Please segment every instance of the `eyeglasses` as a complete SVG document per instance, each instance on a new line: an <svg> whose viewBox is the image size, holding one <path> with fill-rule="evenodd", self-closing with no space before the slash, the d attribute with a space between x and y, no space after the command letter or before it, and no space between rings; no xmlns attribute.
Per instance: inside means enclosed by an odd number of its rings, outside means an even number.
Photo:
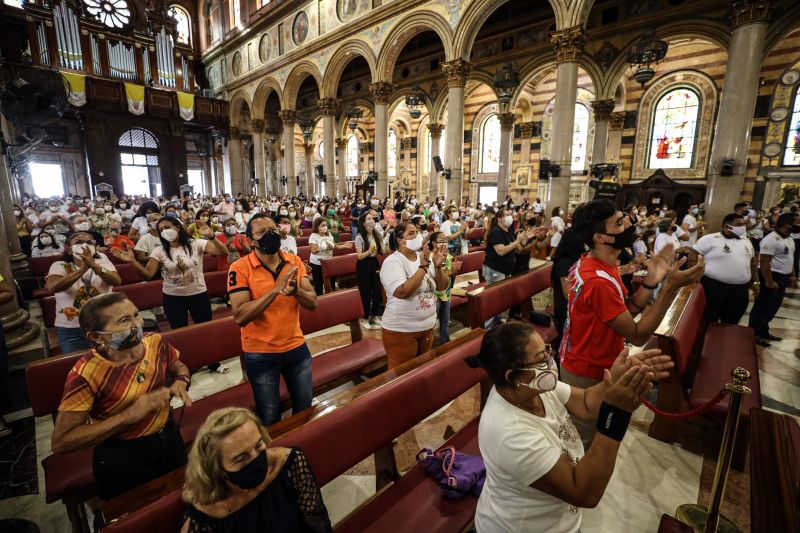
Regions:
<svg viewBox="0 0 800 533"><path fill-rule="evenodd" d="M538 357L543 354L546 356L546 359L538 363L531 365L518 367L517 370L526 371L547 369L550 365L550 361L553 355L553 349L550 344L546 344L544 349L534 354L534 357Z"/></svg>

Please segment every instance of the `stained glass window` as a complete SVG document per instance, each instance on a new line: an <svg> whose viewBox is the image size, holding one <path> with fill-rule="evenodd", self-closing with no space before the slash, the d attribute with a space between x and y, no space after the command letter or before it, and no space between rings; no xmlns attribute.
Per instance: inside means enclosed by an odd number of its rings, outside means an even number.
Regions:
<svg viewBox="0 0 800 533"><path fill-rule="evenodd" d="M571 155L572 159L571 170L579 173L586 169L587 148L589 128L589 112L585 105L577 102L575 108L573 139Z"/></svg>
<svg viewBox="0 0 800 533"><path fill-rule="evenodd" d="M699 98L695 92L686 88L679 88L670 91L663 95L657 103L650 137L649 168L690 168L692 163L699 108Z"/></svg>
<svg viewBox="0 0 800 533"><path fill-rule="evenodd" d="M109 28L124 28L130 21L131 13L127 0L83 0L86 7L87 12Z"/></svg>
<svg viewBox="0 0 800 533"><path fill-rule="evenodd" d="M347 177L359 177L359 144L358 139L353 135L349 136L347 146Z"/></svg>
<svg viewBox="0 0 800 533"><path fill-rule="evenodd" d="M388 177L395 177L397 174L397 136L394 130L390 129L388 133Z"/></svg>
<svg viewBox="0 0 800 533"><path fill-rule="evenodd" d="M485 119L481 129L480 146L479 173L487 174L499 172L499 163L500 141L501 131L500 122L497 114L493 114Z"/></svg>
<svg viewBox="0 0 800 533"><path fill-rule="evenodd" d="M187 12L181 7L173 4L169 9L169 15L178 22L176 27L177 33L177 43L190 44L190 35L191 29L190 18Z"/></svg>
<svg viewBox="0 0 800 533"><path fill-rule="evenodd" d="M783 165L788 166L795 166L800 165L800 86L795 96L795 101L791 117L787 141L784 156Z"/></svg>

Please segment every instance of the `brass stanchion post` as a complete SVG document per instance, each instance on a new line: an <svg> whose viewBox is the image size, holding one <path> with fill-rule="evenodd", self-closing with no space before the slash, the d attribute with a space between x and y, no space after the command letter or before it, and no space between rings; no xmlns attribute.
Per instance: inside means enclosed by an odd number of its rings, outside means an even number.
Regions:
<svg viewBox="0 0 800 533"><path fill-rule="evenodd" d="M749 371L738 366L731 373L734 383L725 384L725 389L731 394L711 492L708 508L695 504L682 504L676 511L676 518L703 533L741 533L742 529L720 513L720 507L724 494L734 447L734 442L738 429L740 410L743 396L753 392L745 384L749 382L751 375Z"/></svg>

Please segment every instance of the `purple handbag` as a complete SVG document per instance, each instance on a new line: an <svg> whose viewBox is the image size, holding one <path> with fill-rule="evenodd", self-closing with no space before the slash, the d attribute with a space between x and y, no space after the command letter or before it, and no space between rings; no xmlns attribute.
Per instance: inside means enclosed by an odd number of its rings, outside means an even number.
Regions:
<svg viewBox="0 0 800 533"><path fill-rule="evenodd" d="M484 463L481 457L457 452L454 447L450 446L436 452L426 448L421 450L417 455L417 461L422 464L427 473L440 484L444 497L448 499L458 499L469 493L479 496L485 482L486 472Z"/></svg>

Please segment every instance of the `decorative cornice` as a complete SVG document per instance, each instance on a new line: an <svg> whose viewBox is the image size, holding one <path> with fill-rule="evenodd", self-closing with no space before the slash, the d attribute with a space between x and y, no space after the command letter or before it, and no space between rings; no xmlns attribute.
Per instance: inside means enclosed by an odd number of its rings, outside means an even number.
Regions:
<svg viewBox="0 0 800 533"><path fill-rule="evenodd" d="M317 100L316 104L318 109L320 110L322 116L335 116L338 107L340 102L338 99L332 98L322 98Z"/></svg>
<svg viewBox="0 0 800 533"><path fill-rule="evenodd" d="M391 83L380 81L369 84L369 90L376 104L388 104L394 92L395 88Z"/></svg>
<svg viewBox="0 0 800 533"><path fill-rule="evenodd" d="M768 23L771 10L771 0L731 0L731 12L730 17L732 29L735 29L741 26L752 23Z"/></svg>
<svg viewBox="0 0 800 533"><path fill-rule="evenodd" d="M570 62L577 62L579 56L582 51L587 39L585 31L582 26L576 26L562 30L551 32L551 41L554 45L557 63Z"/></svg>
<svg viewBox="0 0 800 533"><path fill-rule="evenodd" d="M346 148L348 142L348 138L336 138L335 140L335 144L337 149L342 149Z"/></svg>
<svg viewBox="0 0 800 533"><path fill-rule="evenodd" d="M440 138L442 133L444 130L444 124L432 123L428 125L428 129L430 133L432 138L435 139Z"/></svg>
<svg viewBox="0 0 800 533"><path fill-rule="evenodd" d="M472 71L473 63L470 62L463 59L457 59L449 62L442 63L441 66L447 77L448 87L465 87L467 81Z"/></svg>
<svg viewBox="0 0 800 533"><path fill-rule="evenodd" d="M297 118L297 112L294 110L280 110L278 113L282 123L285 126L294 126L296 122Z"/></svg>
<svg viewBox="0 0 800 533"><path fill-rule="evenodd" d="M615 105L615 99L607 99L605 100L596 100L591 102L592 108L593 109L596 122L605 121L609 121Z"/></svg>
<svg viewBox="0 0 800 533"><path fill-rule="evenodd" d="M251 128L254 134L255 133L263 133L265 129L265 121L260 119L252 119L251 122Z"/></svg>
<svg viewBox="0 0 800 533"><path fill-rule="evenodd" d="M525 139L529 139L533 137L534 123L532 122L525 122L520 124L520 137Z"/></svg>
<svg viewBox="0 0 800 533"><path fill-rule="evenodd" d="M515 119L516 118L514 113L506 112L508 113L502 113L498 114L498 118L500 122L501 129L509 129L513 128Z"/></svg>
<svg viewBox="0 0 800 533"><path fill-rule="evenodd" d="M609 129L612 131L619 131L623 129L626 113L624 112L611 112L609 120Z"/></svg>

